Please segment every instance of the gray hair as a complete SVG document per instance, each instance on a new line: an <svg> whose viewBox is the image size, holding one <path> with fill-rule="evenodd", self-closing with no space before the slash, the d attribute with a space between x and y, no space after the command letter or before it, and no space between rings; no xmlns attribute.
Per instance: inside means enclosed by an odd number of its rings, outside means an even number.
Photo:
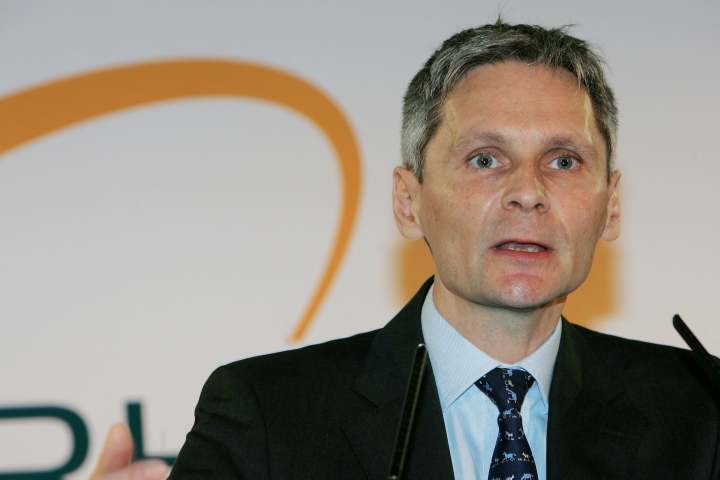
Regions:
<svg viewBox="0 0 720 480"><path fill-rule="evenodd" d="M529 64L541 64L551 68L562 68L572 73L589 93L597 126L605 141L607 149L607 176L609 181L613 167L617 138L617 108L613 93L607 82L603 68L606 63L589 43L567 34L570 26L551 29L532 25L509 25L499 18L496 23L462 31L447 39L415 76L408 87L404 98L402 136L402 148L403 166L413 172L422 183L426 147L441 124L443 103L459 81L474 67L514 60Z"/></svg>

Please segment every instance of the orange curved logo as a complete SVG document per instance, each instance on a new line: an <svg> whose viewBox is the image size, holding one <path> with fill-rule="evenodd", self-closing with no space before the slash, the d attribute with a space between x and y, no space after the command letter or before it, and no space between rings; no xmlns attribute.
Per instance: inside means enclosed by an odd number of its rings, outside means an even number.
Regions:
<svg viewBox="0 0 720 480"><path fill-rule="evenodd" d="M203 60L179 60L126 66L84 74L43 85L0 99L0 154L31 140L73 124L116 111L162 101L205 96L234 96L265 100L291 109L313 122L328 138L340 164L343 192L341 215L333 248L320 280L313 293L309 303L291 335L292 342L301 340L309 328L337 273L348 246L358 212L362 177L358 145L348 121L333 101L317 88L297 77L273 68L240 62Z"/></svg>

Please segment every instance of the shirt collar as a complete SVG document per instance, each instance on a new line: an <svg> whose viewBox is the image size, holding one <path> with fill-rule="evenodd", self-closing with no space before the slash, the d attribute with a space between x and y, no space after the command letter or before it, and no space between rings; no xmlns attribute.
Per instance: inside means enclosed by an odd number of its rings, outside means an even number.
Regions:
<svg viewBox="0 0 720 480"><path fill-rule="evenodd" d="M559 320L556 328L549 338L532 354L513 365L507 365L494 359L476 347L445 320L436 308L433 298L434 285L429 291L424 302L421 315L422 330L438 388L443 412L481 377L496 367L509 367L522 368L532 375L540 388L542 400L547 408L551 380L560 342L562 324Z"/></svg>

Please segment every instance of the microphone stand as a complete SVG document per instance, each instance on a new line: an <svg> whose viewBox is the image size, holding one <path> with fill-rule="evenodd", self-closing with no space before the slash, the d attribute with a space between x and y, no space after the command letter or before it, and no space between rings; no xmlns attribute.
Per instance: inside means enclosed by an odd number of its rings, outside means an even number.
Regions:
<svg viewBox="0 0 720 480"><path fill-rule="evenodd" d="M678 332L692 350L701 367L720 393L720 364L703 346L683 321L680 316L676 314L673 318L673 325Z"/></svg>
<svg viewBox="0 0 720 480"><path fill-rule="evenodd" d="M424 373L428 355L426 346L423 344L419 344L416 349L413 362L413 365L409 379L397 434L390 469L389 480L401 480L403 471L404 464L412 429L417 404L424 377Z"/></svg>
<svg viewBox="0 0 720 480"><path fill-rule="evenodd" d="M400 421L395 442L388 480L402 480L402 475L417 404L424 377L424 373L428 356L425 344L419 344L415 353L411 372L408 383ZM677 313L673 318L673 324L675 328L691 349L702 368L720 392L720 363L706 350Z"/></svg>

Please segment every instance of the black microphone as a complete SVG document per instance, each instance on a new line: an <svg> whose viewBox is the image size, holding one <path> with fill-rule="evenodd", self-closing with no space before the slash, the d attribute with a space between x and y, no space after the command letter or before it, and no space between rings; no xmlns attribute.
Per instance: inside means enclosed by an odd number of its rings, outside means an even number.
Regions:
<svg viewBox="0 0 720 480"><path fill-rule="evenodd" d="M704 371L714 384L716 388L720 391L720 363L711 355L707 351L683 321L680 316L676 314L673 318L673 325L678 332L692 350L696 358Z"/></svg>
<svg viewBox="0 0 720 480"><path fill-rule="evenodd" d="M410 438L417 404L424 377L424 373L428 355L426 346L423 344L419 344L416 349L411 372L408 383L400 421L396 437L394 449L390 469L389 480L401 480L405 459Z"/></svg>

